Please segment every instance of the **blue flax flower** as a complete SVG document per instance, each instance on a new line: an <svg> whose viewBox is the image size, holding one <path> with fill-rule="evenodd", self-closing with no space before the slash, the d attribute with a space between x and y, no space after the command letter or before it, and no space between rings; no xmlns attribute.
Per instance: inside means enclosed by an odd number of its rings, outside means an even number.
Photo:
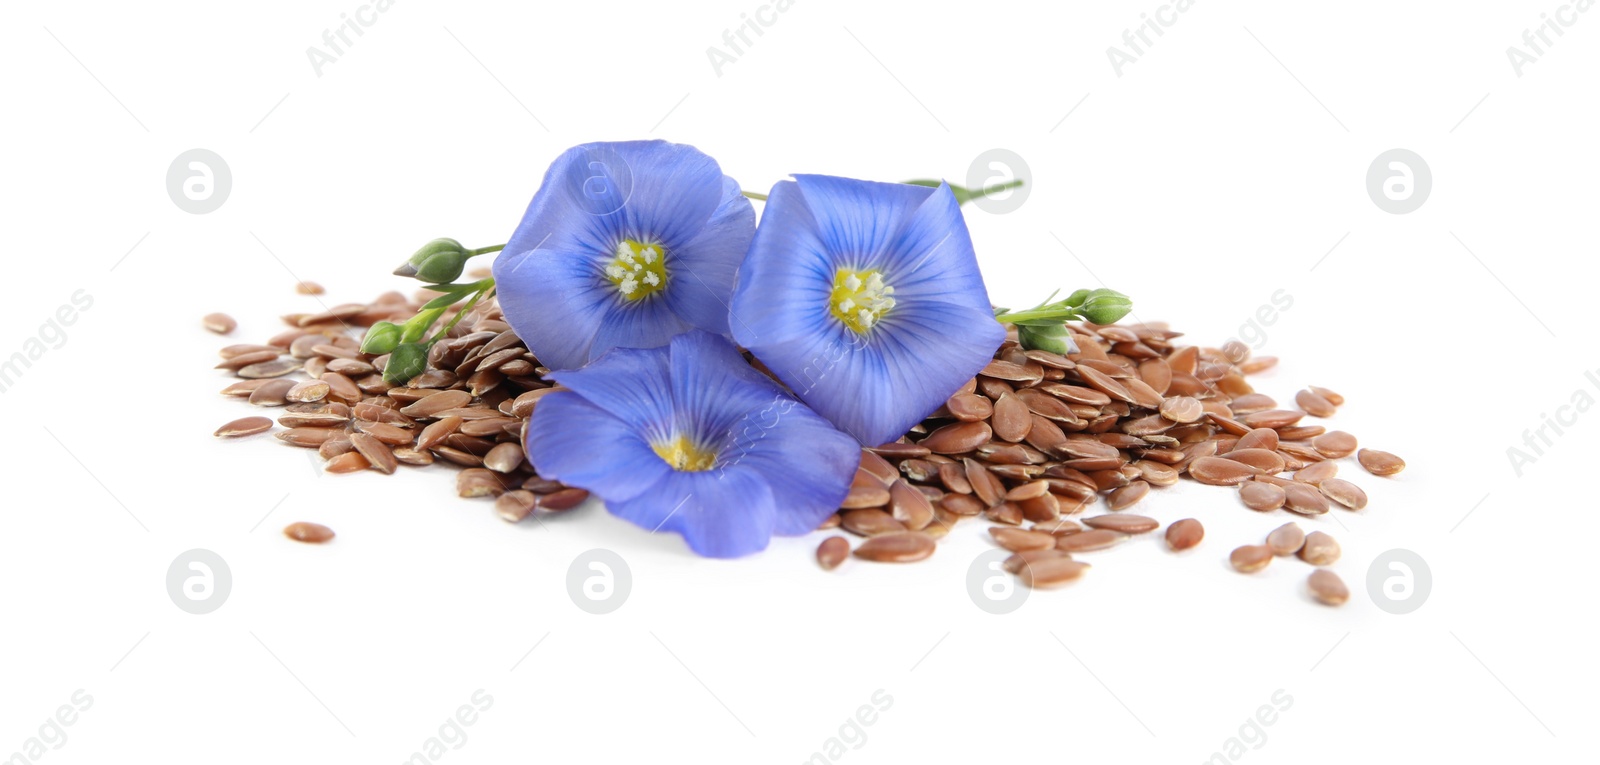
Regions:
<svg viewBox="0 0 1600 765"><path fill-rule="evenodd" d="M879 183L816 175L799 175L772 188L756 237L741 269L731 308L733 336L815 411L869 446L895 440L937 408L990 360L1006 334L994 316L959 207L951 188Z"/></svg>
<svg viewBox="0 0 1600 765"><path fill-rule="evenodd" d="M554 379L571 390L555 392L540 400L528 427L526 449L540 475L588 490L603 499L610 512L648 530L667 530L680 534L696 554L714 557L735 557L763 550L773 534L796 535L813 531L843 500L860 460L858 445L749 365L727 339L701 331L691 331L673 338L666 347L614 350L582 369L551 373Z"/></svg>
<svg viewBox="0 0 1600 765"><path fill-rule="evenodd" d="M660 141L582 144L565 152L552 164L519 225L493 266L498 296L506 320L540 360L551 369L574 369L614 347L653 348L692 328L728 335L728 304L736 272L754 233L754 211L734 180L725 176L715 160L692 147Z"/></svg>

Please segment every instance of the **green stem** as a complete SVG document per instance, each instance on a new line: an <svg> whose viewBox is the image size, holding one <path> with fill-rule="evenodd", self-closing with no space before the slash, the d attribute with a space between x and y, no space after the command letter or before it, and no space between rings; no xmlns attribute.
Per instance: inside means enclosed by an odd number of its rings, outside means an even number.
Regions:
<svg viewBox="0 0 1600 765"><path fill-rule="evenodd" d="M1001 313L995 316L996 320L1002 323L1014 323L1033 320L1050 320L1071 321L1079 318L1075 310L1070 308L1063 309L1059 308L1046 308L1023 311Z"/></svg>
<svg viewBox="0 0 1600 765"><path fill-rule="evenodd" d="M505 247L505 243L491 246L468 250L464 253L469 257L474 257L478 255L501 251Z"/></svg>
<svg viewBox="0 0 1600 765"><path fill-rule="evenodd" d="M1024 185L1023 179L1016 179L1009 182L969 192L970 193L969 200L988 196Z"/></svg>
<svg viewBox="0 0 1600 765"><path fill-rule="evenodd" d="M430 346L448 334L464 316L472 310L480 299L494 289L494 282L491 278L480 281L480 288L440 330L430 339L426 341L426 345Z"/></svg>
<svg viewBox="0 0 1600 765"><path fill-rule="evenodd" d="M746 191L742 191L741 194L747 198L758 201L765 201L768 199L768 195L756 192Z"/></svg>

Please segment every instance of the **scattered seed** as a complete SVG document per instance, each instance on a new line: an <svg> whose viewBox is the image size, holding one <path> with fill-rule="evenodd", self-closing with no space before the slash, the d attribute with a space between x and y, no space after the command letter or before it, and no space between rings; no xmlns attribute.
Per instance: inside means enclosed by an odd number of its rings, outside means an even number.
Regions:
<svg viewBox="0 0 1600 765"><path fill-rule="evenodd" d="M906 531L906 526L887 512L878 508L863 508L845 511L841 515L841 527L850 532L865 537L870 537L890 533Z"/></svg>
<svg viewBox="0 0 1600 765"><path fill-rule="evenodd" d="M1341 431L1332 431L1311 439L1311 445L1317 452L1328 459L1338 459L1348 456L1356 451L1358 444L1357 439L1351 434Z"/></svg>
<svg viewBox="0 0 1600 765"><path fill-rule="evenodd" d="M1320 568L1312 572L1308 578L1308 588L1313 598L1326 605L1337 606L1344 604L1349 598L1349 590L1342 580L1331 570Z"/></svg>
<svg viewBox="0 0 1600 765"><path fill-rule="evenodd" d="M841 505L842 509L855 509L881 507L889 503L891 496L888 488L870 474L858 471L857 475Z"/></svg>
<svg viewBox="0 0 1600 765"><path fill-rule="evenodd" d="M1165 538L1168 545L1173 551L1181 551L1190 549L1198 545L1204 537L1204 530L1202 524L1198 520L1190 518L1177 521L1169 525L1165 534Z"/></svg>
<svg viewBox="0 0 1600 765"><path fill-rule="evenodd" d="M273 423L268 417L252 416L234 420L220 427L214 432L214 436L221 437L239 437L257 434L267 431L272 427Z"/></svg>
<svg viewBox="0 0 1600 765"><path fill-rule="evenodd" d="M925 528L934 520L934 509L928 497L920 491L903 480L897 479L889 489L890 498L889 505L891 516L910 530L917 531Z"/></svg>
<svg viewBox="0 0 1600 765"><path fill-rule="evenodd" d="M510 473L515 471L522 463L524 457L522 446L515 442L505 442L497 445L488 452L483 458L484 466L496 472L503 473Z"/></svg>
<svg viewBox="0 0 1600 765"><path fill-rule="evenodd" d="M988 507L980 500L970 495L964 494L948 494L938 502L940 508L954 515L961 516L974 516L979 514Z"/></svg>
<svg viewBox="0 0 1600 765"><path fill-rule="evenodd" d="M1237 448L1223 455L1221 458L1243 463L1252 467L1260 474L1272 475L1283 471L1285 467L1285 459L1275 451L1256 448Z"/></svg>
<svg viewBox="0 0 1600 765"><path fill-rule="evenodd" d="M1235 549L1230 555L1229 561L1233 568L1242 573L1254 573L1266 567L1274 557L1273 551L1265 545L1246 545Z"/></svg>
<svg viewBox="0 0 1600 765"><path fill-rule="evenodd" d="M1294 480L1308 484L1317 485L1334 478L1338 469L1336 462L1330 461L1315 462L1299 470L1294 473Z"/></svg>
<svg viewBox="0 0 1600 765"><path fill-rule="evenodd" d="M1108 497L1108 508L1116 512L1132 506L1147 496L1150 490L1150 484L1143 480L1134 480L1124 486L1112 490Z"/></svg>
<svg viewBox="0 0 1600 765"><path fill-rule="evenodd" d="M1131 535L1144 533L1156 530L1161 525L1155 519L1143 516L1131 514L1116 514L1088 517L1083 520L1083 525L1096 529L1107 529Z"/></svg>
<svg viewBox="0 0 1600 765"><path fill-rule="evenodd" d="M1018 572L1019 579L1026 586L1033 589L1048 589L1062 586L1080 578L1091 565L1065 557L1042 557L1030 562L1023 562Z"/></svg>
<svg viewBox="0 0 1600 765"><path fill-rule="evenodd" d="M998 545L1008 550L1015 552L1030 550L1045 550L1054 548L1056 544L1056 536L1040 531L1026 530L1016 528L995 526L988 529L990 533Z"/></svg>
<svg viewBox="0 0 1600 765"><path fill-rule="evenodd" d="M1310 390L1302 390L1296 394L1295 400L1297 405L1308 414L1317 417L1325 418L1333 416L1336 412L1335 405L1322 396Z"/></svg>
<svg viewBox="0 0 1600 765"><path fill-rule="evenodd" d="M472 394L461 390L443 390L425 397L414 403L401 409L400 413L413 417L429 417L438 415L445 411L466 406L472 399Z"/></svg>
<svg viewBox="0 0 1600 765"><path fill-rule="evenodd" d="M1019 574L1023 567L1036 561L1055 558L1064 558L1071 559L1068 553L1052 548L1043 550L1028 550L1015 553L1006 559L1002 564L1002 569L1013 574Z"/></svg>
<svg viewBox="0 0 1600 765"><path fill-rule="evenodd" d="M511 523L520 522L534 511L539 497L530 491L520 489L508 491L496 498L495 505L495 513L504 520Z"/></svg>
<svg viewBox="0 0 1600 765"><path fill-rule="evenodd" d="M1223 486L1236 485L1246 482L1262 471L1244 463L1220 457L1202 457L1190 463L1188 469L1189 475L1200 483Z"/></svg>
<svg viewBox="0 0 1600 765"><path fill-rule="evenodd" d="M1110 529L1092 529L1077 533L1057 537L1057 548L1067 552L1083 552L1101 550L1115 546L1128 538L1126 534Z"/></svg>
<svg viewBox="0 0 1600 765"><path fill-rule="evenodd" d="M330 386L322 380L307 380L295 384L285 393L284 397L288 402L307 403L322 401L329 394Z"/></svg>
<svg viewBox="0 0 1600 765"><path fill-rule="evenodd" d="M539 504L539 510L550 512L561 512L571 510L577 507L589 498L589 491L578 488L565 488L549 493L540 495Z"/></svg>
<svg viewBox="0 0 1600 765"><path fill-rule="evenodd" d="M1275 510L1283 506L1287 497L1284 489L1270 483L1252 481L1240 485L1240 497L1244 504L1252 510L1263 512Z"/></svg>
<svg viewBox="0 0 1600 765"><path fill-rule="evenodd" d="M873 536L869 538L854 550L854 556L867 560L877 562L911 562L925 559L933 554L936 544L932 537L922 532L906 531Z"/></svg>
<svg viewBox="0 0 1600 765"><path fill-rule="evenodd" d="M392 450L393 455L398 463L414 466L425 466L433 464L435 459L430 452L412 447L402 446Z"/></svg>
<svg viewBox="0 0 1600 765"><path fill-rule="evenodd" d="M1318 515L1325 514L1331 508L1327 500L1316 487L1296 482L1292 482L1283 487L1285 494L1285 508L1293 512L1303 515Z"/></svg>
<svg viewBox="0 0 1600 765"><path fill-rule="evenodd" d="M947 454L957 454L968 452L989 441L993 435L990 424L986 422L959 422L936 429L918 444L934 453Z"/></svg>
<svg viewBox="0 0 1600 765"><path fill-rule="evenodd" d="M372 465L363 455L355 451L348 451L332 456L324 465L325 472L339 474L358 472L368 468Z"/></svg>
<svg viewBox="0 0 1600 765"><path fill-rule="evenodd" d="M1276 556L1283 557L1297 553L1302 547L1306 539L1306 535L1303 529L1295 523L1291 522L1281 526L1269 533L1266 539L1266 545Z"/></svg>
<svg viewBox="0 0 1600 765"><path fill-rule="evenodd" d="M225 335L231 333L237 326L237 322L229 315L222 313L211 313L202 318L202 324L204 328L217 334Z"/></svg>
<svg viewBox="0 0 1600 765"><path fill-rule="evenodd" d="M270 407L285 406L288 402L285 395L295 386L294 380L280 379L271 379L250 394L249 403L260 406Z"/></svg>
<svg viewBox="0 0 1600 765"><path fill-rule="evenodd" d="M1340 546L1332 536L1320 531L1314 531L1306 535L1303 545L1298 552L1298 556L1307 563L1318 566L1331 565L1339 559L1341 552Z"/></svg>
<svg viewBox="0 0 1600 765"><path fill-rule="evenodd" d="M1401 472L1406 466L1404 460L1394 454L1372 449L1362 449L1358 454L1358 460L1364 469L1373 475L1382 476L1392 476Z"/></svg>
<svg viewBox="0 0 1600 765"><path fill-rule="evenodd" d="M1173 422L1186 424L1196 422L1204 415L1204 409L1200 401L1194 398L1186 396L1180 396L1167 399L1160 404L1159 410L1161 416Z"/></svg>
<svg viewBox="0 0 1600 765"><path fill-rule="evenodd" d="M291 427L274 435L279 439L294 446L313 448L320 447L324 442L344 432L330 428L308 427Z"/></svg>
<svg viewBox="0 0 1600 765"><path fill-rule="evenodd" d="M386 474L392 474L397 468L397 461L389 447L374 436L366 433L352 433L349 437L354 449L367 459L373 469Z"/></svg>
<svg viewBox="0 0 1600 765"><path fill-rule="evenodd" d="M838 567L850 553L850 546L848 540L841 536L832 536L823 540L817 549L816 556L819 565L825 570L832 570Z"/></svg>
<svg viewBox="0 0 1600 765"><path fill-rule="evenodd" d="M457 488L458 496L465 498L496 497L505 492L506 488L499 477L492 471L482 468L469 468L460 472L457 477Z"/></svg>
<svg viewBox="0 0 1600 765"><path fill-rule="evenodd" d="M994 412L994 408L989 399L974 393L958 393L950 398L946 403L946 408L957 420L966 421L980 421L988 419Z"/></svg>
<svg viewBox="0 0 1600 765"><path fill-rule="evenodd" d="M1341 395L1329 389L1316 386L1308 386L1308 390L1320 396L1335 406L1342 406L1345 402L1345 398Z"/></svg>
<svg viewBox="0 0 1600 765"><path fill-rule="evenodd" d="M993 427L994 436L1006 442L1020 442L1028 437L1033 427L1034 415L1023 398L1007 392L996 400L993 406L993 415L990 421Z"/></svg>
<svg viewBox="0 0 1600 765"><path fill-rule="evenodd" d="M1365 508L1368 502L1368 497L1362 488L1344 479L1330 478L1321 482L1318 487L1324 495L1341 505L1352 510L1360 510Z"/></svg>
<svg viewBox="0 0 1600 765"><path fill-rule="evenodd" d="M239 369L234 373L240 377L248 379L273 378L280 377L299 370L302 366L302 361L294 359L278 359L250 364Z"/></svg>
<svg viewBox="0 0 1600 765"><path fill-rule="evenodd" d="M284 534L291 539L301 542L319 544L329 541L335 537L333 530L326 526L319 524L307 522L295 522L284 528Z"/></svg>

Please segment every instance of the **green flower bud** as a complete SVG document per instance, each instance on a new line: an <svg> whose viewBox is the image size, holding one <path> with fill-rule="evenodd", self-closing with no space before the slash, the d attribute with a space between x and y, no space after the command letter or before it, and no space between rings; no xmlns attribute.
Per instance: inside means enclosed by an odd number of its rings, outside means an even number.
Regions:
<svg viewBox="0 0 1600 765"><path fill-rule="evenodd" d="M403 343L396 346L391 352L383 373L384 381L392 386L404 385L426 370L428 351L426 347L417 343Z"/></svg>
<svg viewBox="0 0 1600 765"><path fill-rule="evenodd" d="M406 277L416 276L418 272L426 261L439 254L449 253L464 254L467 249L456 240L449 238L438 238L427 243L409 258L407 262L394 271L395 275Z"/></svg>
<svg viewBox="0 0 1600 765"><path fill-rule="evenodd" d="M1079 313L1087 320L1098 325L1111 325L1131 312L1132 302L1127 296L1113 290L1105 289L1098 289L1089 293L1088 297L1079 309Z"/></svg>
<svg viewBox="0 0 1600 765"><path fill-rule="evenodd" d="M445 251L434 254L428 257L421 263L415 266L414 278L426 282L439 284L452 282L461 275L469 257L466 253Z"/></svg>
<svg viewBox="0 0 1600 765"><path fill-rule="evenodd" d="M391 352L401 342L402 330L400 326L387 321L378 321L369 328L362 341L360 351L367 354L378 355Z"/></svg>
<svg viewBox="0 0 1600 765"><path fill-rule="evenodd" d="M401 326L401 335L399 339L401 343L415 343L422 340L435 321L444 313L444 307L421 311Z"/></svg>
<svg viewBox="0 0 1600 765"><path fill-rule="evenodd" d="M1064 322L1047 325L1019 324L1017 328L1020 342L1025 350L1041 350L1065 356L1080 352Z"/></svg>
<svg viewBox="0 0 1600 765"><path fill-rule="evenodd" d="M1092 291L1085 289L1078 289L1061 302L1070 307L1080 307L1088 298Z"/></svg>

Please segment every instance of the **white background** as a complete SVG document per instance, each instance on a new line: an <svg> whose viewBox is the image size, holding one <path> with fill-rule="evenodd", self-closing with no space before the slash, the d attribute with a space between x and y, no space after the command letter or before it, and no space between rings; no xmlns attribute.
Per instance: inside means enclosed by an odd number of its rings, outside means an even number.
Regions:
<svg viewBox="0 0 1600 765"><path fill-rule="evenodd" d="M1592 337L1598 12L1587 13L1518 77L1505 52L1559 3L1196 3L1118 77L1105 53L1160 3L796 3L717 76L705 52L762 2L435 4L400 0L317 77L305 52L359 3L9 4L0 56L7 286L0 354L16 352L77 289L94 304L3 396L5 496L0 535L0 757L11 757L78 688L95 699L46 762L405 762L479 688L495 702L440 760L806 762L880 688L894 699L842 762L993 761L1028 756L1089 761L1206 762L1280 688L1295 701L1239 761L1576 761L1596 713L1592 606L1594 505L1586 491L1600 414L1585 414L1518 477L1505 452L1573 396L1600 362ZM456 499L449 469L324 477L309 454L264 436L223 444L210 431L250 408L217 395L216 347L276 334L278 314L317 309L290 273L327 285L329 305L408 286L387 272L427 238L452 235L476 246L505 241L551 159L576 142L647 137L694 143L753 191L794 172L962 180L981 151L1004 147L1025 159L1031 194L1014 213L966 211L993 300L1001 306L1035 302L1053 288L1108 285L1134 296L1138 318L1169 321L1206 346L1227 340L1279 289L1294 299L1257 350L1284 360L1256 383L1284 403L1306 383L1332 387L1349 398L1333 424L1410 461L1397 480L1342 468L1372 495L1369 509L1301 522L1338 537L1353 601L1337 610L1310 602L1298 560L1247 578L1226 568L1226 553L1289 519L1247 512L1227 490L1190 484L1155 493L1139 509L1164 521L1198 516L1209 531L1200 549L1175 557L1154 536L1093 557L1087 579L1000 617L981 612L966 596L967 565L990 546L979 521L958 527L928 563L819 570L810 557L819 537L777 541L766 553L734 562L695 559L675 537L653 537L590 507L556 520L507 526L482 502ZM180 612L164 589L168 563L191 547L217 551L233 571L230 599L209 616ZM606 617L581 612L566 595L568 563L596 546L620 553L633 573L631 599ZM1433 170L1433 193L1416 213L1383 213L1364 190L1368 164L1396 146L1418 152ZM164 189L172 158L196 146L219 153L232 170L232 195L212 214L183 213ZM1394 547L1421 554L1435 583L1420 611L1391 616L1365 593L1369 562ZM340 533L327 547L289 543L278 531L294 520L322 521ZM201 331L198 317L221 309L240 318L236 341Z"/></svg>

